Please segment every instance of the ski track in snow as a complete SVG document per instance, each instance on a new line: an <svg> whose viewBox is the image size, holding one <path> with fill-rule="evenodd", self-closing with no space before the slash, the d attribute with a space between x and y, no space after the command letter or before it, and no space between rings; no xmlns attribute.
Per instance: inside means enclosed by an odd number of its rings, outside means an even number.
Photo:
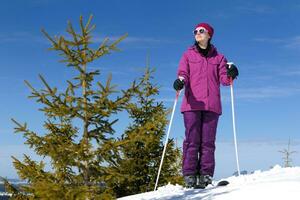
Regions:
<svg viewBox="0 0 300 200"><path fill-rule="evenodd" d="M213 200L280 200L284 199L289 200L300 200L300 167L283 168L277 165L275 167L267 171L256 171L252 174L244 175L237 177L233 176L226 179L231 183L227 186L221 187L208 186L205 190L197 189L187 189L179 185L173 185L169 184L163 187L159 187L157 191L150 192L119 198L119 200L180 200L184 199Z"/></svg>

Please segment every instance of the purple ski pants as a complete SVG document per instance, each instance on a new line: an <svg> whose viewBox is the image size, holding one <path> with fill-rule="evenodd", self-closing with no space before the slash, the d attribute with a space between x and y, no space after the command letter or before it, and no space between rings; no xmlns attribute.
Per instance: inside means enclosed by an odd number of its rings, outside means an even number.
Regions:
<svg viewBox="0 0 300 200"><path fill-rule="evenodd" d="M183 157L182 170L184 176L189 175L201 174L213 176L215 167L215 143L216 133L219 116L219 114L209 111L187 111L183 113L185 129L185 138L183 142Z"/></svg>

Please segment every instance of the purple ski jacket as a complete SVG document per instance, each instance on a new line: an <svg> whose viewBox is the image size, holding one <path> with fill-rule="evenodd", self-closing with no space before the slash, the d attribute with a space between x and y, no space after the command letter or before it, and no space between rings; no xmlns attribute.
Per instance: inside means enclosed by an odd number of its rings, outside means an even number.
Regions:
<svg viewBox="0 0 300 200"><path fill-rule="evenodd" d="M227 71L226 66L227 61L224 55L218 53L216 48L212 45L206 57L199 53L195 45L193 45L186 50L183 55L180 61L177 73L178 77L183 77L185 84L185 88L183 100L181 106L181 112L196 110L201 110L212 111L220 115L222 114L222 110L220 92L220 84L226 86L230 85L230 79L227 75Z"/></svg>

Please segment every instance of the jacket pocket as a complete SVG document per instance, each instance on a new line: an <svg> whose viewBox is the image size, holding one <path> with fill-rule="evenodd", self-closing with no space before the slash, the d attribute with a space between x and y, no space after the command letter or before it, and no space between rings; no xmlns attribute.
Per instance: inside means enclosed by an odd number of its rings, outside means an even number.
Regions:
<svg viewBox="0 0 300 200"><path fill-rule="evenodd" d="M189 60L190 76L196 76L194 75L198 76L202 74L201 73L203 72L203 60L194 58Z"/></svg>
<svg viewBox="0 0 300 200"><path fill-rule="evenodd" d="M211 79L215 81L216 81L216 82L218 85L220 81L219 80L219 70L220 62L219 64L218 60L209 60L208 63L208 67L211 75L212 75Z"/></svg>

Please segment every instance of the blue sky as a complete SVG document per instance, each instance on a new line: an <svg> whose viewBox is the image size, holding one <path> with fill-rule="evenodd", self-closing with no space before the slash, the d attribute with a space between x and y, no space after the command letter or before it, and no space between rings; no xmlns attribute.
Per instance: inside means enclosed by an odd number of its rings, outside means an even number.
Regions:
<svg viewBox="0 0 300 200"><path fill-rule="evenodd" d="M88 1L78 0L2 0L0 6L0 53L1 57L0 68L0 170L0 176L16 177L15 171L11 166L11 154L21 158L22 153L27 153L35 157L33 153L24 146L22 136L13 133L12 117L21 122L27 122L31 129L43 133L41 124L45 118L38 110L39 105L26 97L31 93L22 81L27 80L37 88L43 87L38 78L38 74L43 74L52 86L64 86L66 79L71 77L70 69L57 62L59 58L55 52L48 51L49 43L40 32L42 27L51 34L64 34L68 19L76 26L80 15L87 19L90 14L94 15L93 23L97 26L94 33L95 41L99 42L105 37L115 39L128 32L128 37L118 46L123 50L101 58L97 64L89 67L100 69L99 81L104 81L110 71L113 76L113 82L121 88L126 88L130 82L141 75L146 62L146 56L150 55L150 65L156 68L154 79L161 87L159 99L164 101L167 107L172 107L175 95L172 86L180 57L187 47L193 43L192 29L198 22L208 22L215 28L213 42L219 51L238 66L240 75L234 86L237 130L240 152L241 168L250 171L256 169L265 169L282 161L278 150L285 148L289 137L292 139L292 149L300 152L300 108L299 104L300 90L300 70L299 66L300 38L300 3L295 1L258 1L200 1L193 0L181 1L177 0L153 1L132 0L128 1L114 0L92 0ZM216 177L231 175L235 168L231 114L230 93L229 87L222 87L223 114L219 122L217 137L217 158ZM180 146L184 133L183 120L179 110L181 98L176 109L171 137L176 137ZM119 122L115 128L119 135L128 124L126 115L122 114ZM299 155L295 154L294 165L300 165Z"/></svg>

